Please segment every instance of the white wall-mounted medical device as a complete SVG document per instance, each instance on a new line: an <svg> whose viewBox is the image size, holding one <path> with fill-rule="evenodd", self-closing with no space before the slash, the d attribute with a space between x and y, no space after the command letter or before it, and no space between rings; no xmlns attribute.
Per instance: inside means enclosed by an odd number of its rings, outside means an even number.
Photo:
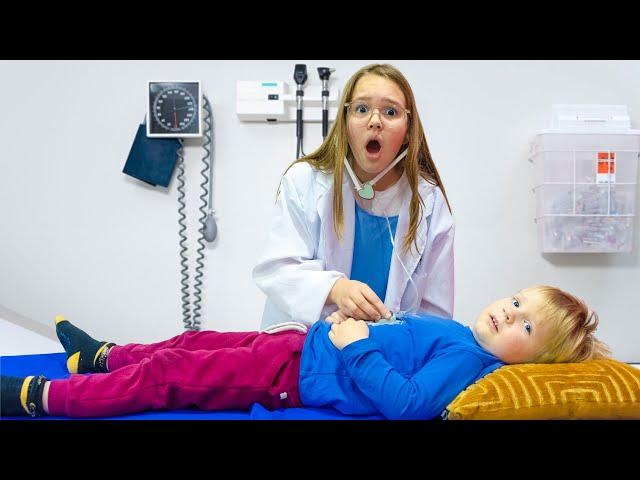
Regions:
<svg viewBox="0 0 640 480"><path fill-rule="evenodd" d="M237 81L236 88L236 109L238 117L241 121L258 122L296 122L296 95L295 88L291 90L287 82L277 81ZM307 85L304 89L304 97L303 122L322 122L322 86ZM334 121L338 112L339 89L335 88L329 92L328 105L328 115L329 121Z"/></svg>
<svg viewBox="0 0 640 480"><path fill-rule="evenodd" d="M584 252L627 253L632 250L633 228L637 199L637 182L638 160L640 153L640 130L632 130L626 105L553 105L552 129L541 131L532 141L529 159L534 165L534 191L536 198L536 218L540 252Z"/></svg>

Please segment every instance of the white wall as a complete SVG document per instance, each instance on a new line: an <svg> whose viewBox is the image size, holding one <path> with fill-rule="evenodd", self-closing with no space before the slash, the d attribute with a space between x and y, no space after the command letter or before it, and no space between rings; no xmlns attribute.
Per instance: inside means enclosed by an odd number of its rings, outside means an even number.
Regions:
<svg viewBox="0 0 640 480"><path fill-rule="evenodd" d="M299 60L267 61L0 61L1 112L0 117L0 305L43 323L52 323L56 313L63 313L96 336L118 342L159 340L182 331L175 176L169 189L154 189L121 173L137 127L145 113L145 82L150 79L201 79L214 111L215 171L214 205L218 213L219 240L207 248L203 325L206 329L241 330L258 328L264 299L249 275L265 240L280 176L295 154L295 124L241 124L235 114L235 80L280 79L291 83L294 63L307 63L312 84L319 85L316 66L335 67L331 85L342 87L347 78L367 61ZM640 61L398 61L388 60L403 71L413 86L432 152L453 207L457 223L455 318L469 324L483 305L532 283L553 283L585 298L601 315L600 337L611 345L617 358L627 361L640 361L640 305L636 298L640 284L638 226L636 221L633 254L540 254L537 250L531 165L527 160L528 144L538 130L549 127L552 103L627 104L635 127L640 129ZM188 187L191 237L195 235L201 149L192 141L187 148ZM320 124L305 125L305 152L310 151L321 142Z"/></svg>

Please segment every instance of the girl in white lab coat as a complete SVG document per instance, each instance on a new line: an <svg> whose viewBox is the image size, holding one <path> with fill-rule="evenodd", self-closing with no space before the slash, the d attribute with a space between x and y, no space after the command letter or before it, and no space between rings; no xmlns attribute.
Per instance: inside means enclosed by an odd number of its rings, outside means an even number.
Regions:
<svg viewBox="0 0 640 480"><path fill-rule="evenodd" d="M445 190L429 150L411 87L403 75L390 64L375 64L361 68L347 82L340 102L338 115L327 137L317 150L295 161L284 174L277 197L276 208L265 251L253 271L253 278L267 297L261 327L265 328L288 321L310 324L336 311L345 316L374 321L391 316L392 312L409 311L451 318L453 314L454 292L454 223Z"/></svg>

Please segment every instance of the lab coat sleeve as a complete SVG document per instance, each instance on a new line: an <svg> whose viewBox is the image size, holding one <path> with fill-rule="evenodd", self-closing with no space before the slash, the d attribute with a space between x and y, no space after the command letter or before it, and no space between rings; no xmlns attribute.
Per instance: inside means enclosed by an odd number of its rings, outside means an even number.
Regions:
<svg viewBox="0 0 640 480"><path fill-rule="evenodd" d="M426 280L421 309L425 313L446 318L453 318L454 296L454 248L455 222L441 193L441 200L434 208L431 226L438 226L428 256L428 260L423 267Z"/></svg>
<svg viewBox="0 0 640 480"><path fill-rule="evenodd" d="M435 357L429 361L417 372L411 376L404 375L397 370L387 361L374 342L369 337L347 345L341 352L349 377L353 380L359 389L387 419L397 420L418 419L431 419L439 416L450 402L475 379L482 370L482 361L471 353L461 350L451 350Z"/></svg>
<svg viewBox="0 0 640 480"><path fill-rule="evenodd" d="M328 295L335 282L344 275L337 271L325 271L323 260L317 259L317 253L319 240L317 230L310 225L310 220L307 216L299 192L293 179L285 175L282 182L270 231L267 241L266 250L253 270L253 278L257 285L273 303L289 320L311 324L320 318Z"/></svg>

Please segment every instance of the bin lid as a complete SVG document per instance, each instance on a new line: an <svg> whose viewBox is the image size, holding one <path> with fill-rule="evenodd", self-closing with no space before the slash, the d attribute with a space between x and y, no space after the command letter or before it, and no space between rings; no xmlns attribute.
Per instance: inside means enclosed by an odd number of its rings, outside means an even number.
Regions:
<svg viewBox="0 0 640 480"><path fill-rule="evenodd" d="M639 134L640 130L632 130L630 119L626 105L573 105L557 104L552 106L552 116L551 129L542 130L542 133L589 133L600 134L604 133L623 134Z"/></svg>

